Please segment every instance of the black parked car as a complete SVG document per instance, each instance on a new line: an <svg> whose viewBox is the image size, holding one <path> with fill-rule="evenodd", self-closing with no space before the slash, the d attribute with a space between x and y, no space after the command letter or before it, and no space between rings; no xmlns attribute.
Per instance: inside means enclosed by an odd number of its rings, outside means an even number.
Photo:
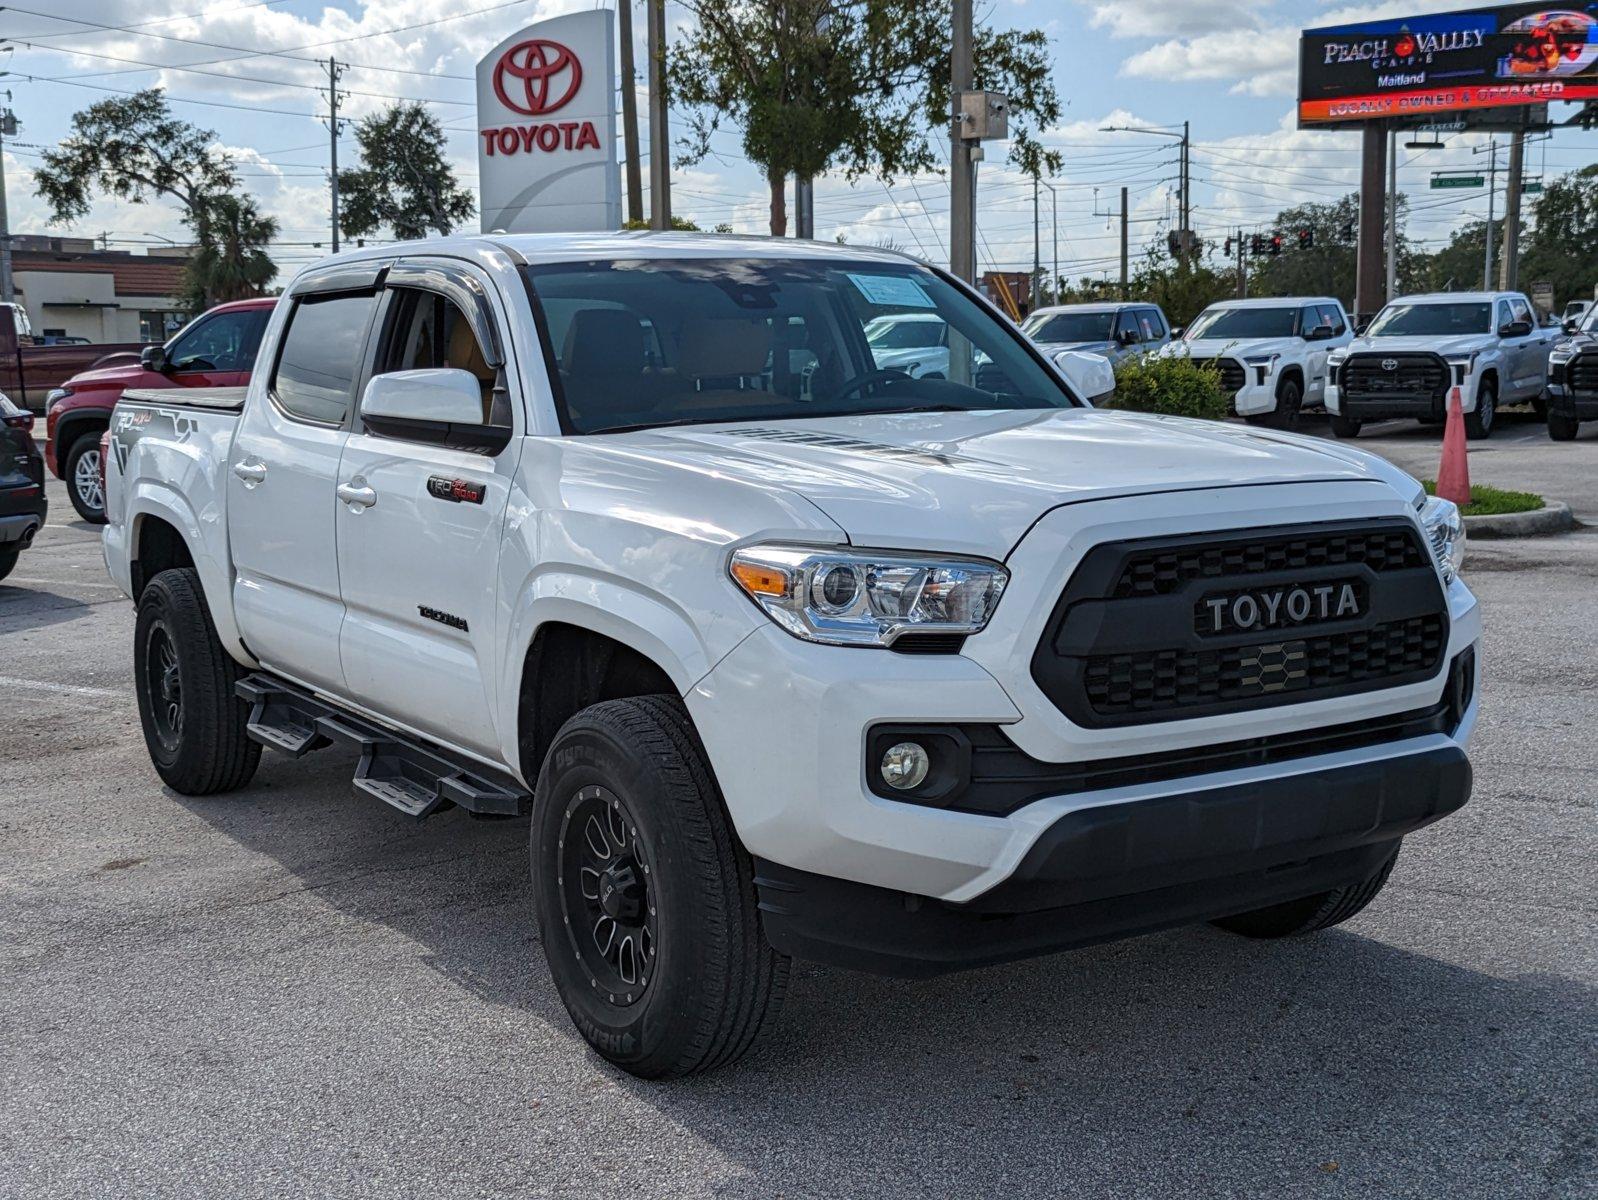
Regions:
<svg viewBox="0 0 1598 1200"><path fill-rule="evenodd" d="M44 488L44 462L32 435L33 416L0 393L0 581L9 575L23 550L28 548L45 522L47 507Z"/></svg>

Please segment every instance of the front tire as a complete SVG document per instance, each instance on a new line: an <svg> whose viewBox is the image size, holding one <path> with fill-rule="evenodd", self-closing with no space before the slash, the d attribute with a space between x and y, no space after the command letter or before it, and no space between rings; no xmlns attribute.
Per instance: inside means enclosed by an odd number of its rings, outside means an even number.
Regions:
<svg viewBox="0 0 1598 1200"><path fill-rule="evenodd" d="M1342 439L1353 439L1359 437L1363 422L1358 419L1340 414L1332 414L1330 422L1331 429L1335 437Z"/></svg>
<svg viewBox="0 0 1598 1200"><path fill-rule="evenodd" d="M1491 380L1484 380L1478 393L1475 409L1471 412L1464 414L1464 424L1468 440L1484 440L1490 437L1496 423L1497 399L1497 384Z"/></svg>
<svg viewBox="0 0 1598 1200"><path fill-rule="evenodd" d="M1282 380L1278 386L1276 396L1276 407L1270 418L1270 424L1277 429L1288 430L1294 429L1299 423L1302 408L1303 392L1302 385L1294 376Z"/></svg>
<svg viewBox="0 0 1598 1200"><path fill-rule="evenodd" d="M248 707L233 690L242 671L221 645L211 621L197 573L191 567L161 571L146 587L138 602L135 629L135 683L141 722L150 756L160 778L178 793L197 797L244 787L256 770L262 748L247 735Z"/></svg>
<svg viewBox="0 0 1598 1200"><path fill-rule="evenodd" d="M1342 887L1264 908L1214 920L1213 924L1230 932L1253 938L1270 939L1304 935L1345 922L1363 910L1383 888L1395 864L1399 849L1397 845L1377 871L1364 879Z"/></svg>
<svg viewBox="0 0 1598 1200"><path fill-rule="evenodd" d="M104 493L101 481L101 469L100 432L96 431L81 435L69 448L64 464L64 472L72 505L82 519L92 524L106 524Z"/></svg>
<svg viewBox="0 0 1598 1200"><path fill-rule="evenodd" d="M603 702L581 711L564 725L548 751L535 788L530 853L541 939L557 991L579 1032L602 1057L633 1075L654 1080L692 1074L732 1062L748 1052L778 1013L790 962L767 944L761 930L749 858L737 841L704 752L680 699L653 696Z"/></svg>
<svg viewBox="0 0 1598 1200"><path fill-rule="evenodd" d="M1550 440L1563 442L1575 440L1579 431L1579 421L1573 416L1559 412L1550 412L1547 417L1547 427Z"/></svg>

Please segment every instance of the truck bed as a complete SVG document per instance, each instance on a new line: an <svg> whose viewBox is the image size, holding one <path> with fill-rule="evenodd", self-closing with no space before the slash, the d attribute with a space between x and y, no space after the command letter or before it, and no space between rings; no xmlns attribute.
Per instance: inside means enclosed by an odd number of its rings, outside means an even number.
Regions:
<svg viewBox="0 0 1598 1200"><path fill-rule="evenodd" d="M246 386L198 388L131 388L124 391L120 399L122 404L154 404L166 407L187 407L222 412L241 412L248 390Z"/></svg>

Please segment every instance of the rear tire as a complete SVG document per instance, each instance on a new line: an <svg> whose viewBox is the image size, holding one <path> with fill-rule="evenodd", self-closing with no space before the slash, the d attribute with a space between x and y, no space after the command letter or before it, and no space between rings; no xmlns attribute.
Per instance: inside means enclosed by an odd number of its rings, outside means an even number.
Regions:
<svg viewBox="0 0 1598 1200"><path fill-rule="evenodd" d="M20 556L20 547L0 548L0 581L4 580L16 566Z"/></svg>
<svg viewBox="0 0 1598 1200"><path fill-rule="evenodd" d="M1331 415L1330 425L1334 436L1340 439L1353 439L1359 437L1363 422L1358 419L1339 414Z"/></svg>
<svg viewBox="0 0 1598 1200"><path fill-rule="evenodd" d="M103 489L101 485L100 442L100 431L96 430L80 436L70 447L63 465L70 501L81 518L92 524L106 524Z"/></svg>
<svg viewBox="0 0 1598 1200"><path fill-rule="evenodd" d="M257 768L262 747L247 735L248 706L236 696L234 687L243 672L221 645L208 612L197 572L188 567L159 572L139 597L135 628L135 683L141 722L152 762L163 781L180 794L198 796L233 790L246 785Z"/></svg>
<svg viewBox="0 0 1598 1200"><path fill-rule="evenodd" d="M777 1015L785 990L790 961L769 946L761 930L750 861L735 835L705 754L680 699L650 696L597 703L573 716L555 737L540 772L534 798L530 856L542 943L556 988L577 1029L600 1056L633 1075L653 1079L678 1077L722 1066L746 1054Z"/></svg>
<svg viewBox="0 0 1598 1200"><path fill-rule="evenodd" d="M1547 428L1550 439L1554 441L1572 441L1578 436L1580 422L1574 417L1563 413L1549 412L1547 419Z"/></svg>
<svg viewBox="0 0 1598 1200"><path fill-rule="evenodd" d="M1396 845L1391 854L1373 874L1353 884L1276 905L1215 920L1213 924L1228 931L1249 937L1267 939L1304 935L1345 922L1364 909L1384 887L1395 863L1399 849Z"/></svg>
<svg viewBox="0 0 1598 1200"><path fill-rule="evenodd" d="M1484 380L1478 392L1475 409L1471 412L1463 414L1467 440L1484 440L1490 437L1496 424L1497 406L1497 386L1495 382Z"/></svg>

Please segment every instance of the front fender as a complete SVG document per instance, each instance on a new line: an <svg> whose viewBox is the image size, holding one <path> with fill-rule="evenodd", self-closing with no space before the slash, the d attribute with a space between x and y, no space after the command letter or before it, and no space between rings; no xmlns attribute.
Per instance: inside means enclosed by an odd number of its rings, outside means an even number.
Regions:
<svg viewBox="0 0 1598 1200"><path fill-rule="evenodd" d="M685 694L715 666L716 657L687 613L675 604L622 578L581 572L568 567L533 575L526 581L509 613L498 693L512 712L519 696L523 663L540 628L549 623L569 624L607 636L647 657L664 671L680 694ZM503 762L519 763L518 724L513 718L501 724ZM751 631L760 624L752 607L749 612Z"/></svg>

